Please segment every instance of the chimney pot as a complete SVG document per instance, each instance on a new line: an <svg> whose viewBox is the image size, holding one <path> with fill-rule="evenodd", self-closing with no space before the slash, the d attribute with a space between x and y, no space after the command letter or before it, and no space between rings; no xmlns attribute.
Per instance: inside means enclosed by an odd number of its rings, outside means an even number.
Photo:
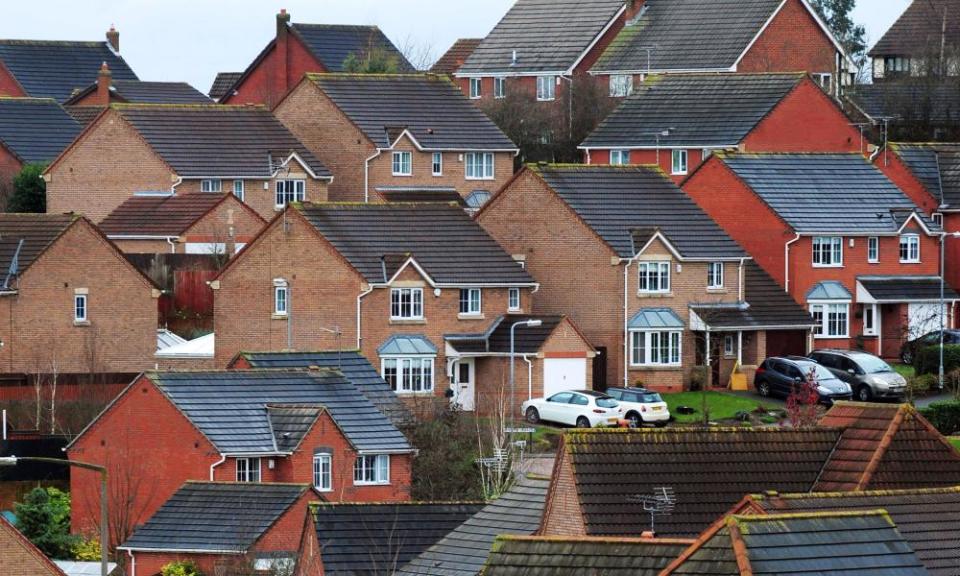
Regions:
<svg viewBox="0 0 960 576"><path fill-rule="evenodd" d="M120 36L118 31L112 23L110 27L106 34L106 38L108 42L111 46L114 52L119 53L120 49L119 42Z"/></svg>
<svg viewBox="0 0 960 576"><path fill-rule="evenodd" d="M656 535L654 531L643 531L641 534L641 538L644 539L654 539Z"/></svg>

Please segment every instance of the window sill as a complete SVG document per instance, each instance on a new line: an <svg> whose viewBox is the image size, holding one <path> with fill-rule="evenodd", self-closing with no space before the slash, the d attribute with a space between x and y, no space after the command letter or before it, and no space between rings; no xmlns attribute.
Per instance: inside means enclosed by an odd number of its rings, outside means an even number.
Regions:
<svg viewBox="0 0 960 576"><path fill-rule="evenodd" d="M683 370L682 365L670 364L672 365L631 365L629 368L630 371L679 371Z"/></svg>
<svg viewBox="0 0 960 576"><path fill-rule="evenodd" d="M708 293L717 294L726 294L730 292L724 287L708 287L707 290Z"/></svg>
<svg viewBox="0 0 960 576"><path fill-rule="evenodd" d="M867 262L869 265L873 265L880 264L880 261L878 260L868 260Z"/></svg>
<svg viewBox="0 0 960 576"><path fill-rule="evenodd" d="M828 265L820 264L812 264L813 269L814 268L823 269L841 269L845 267L841 264L835 264L837 265L832 264Z"/></svg>
<svg viewBox="0 0 960 576"><path fill-rule="evenodd" d="M431 397L435 395L433 389L428 391L415 392L407 391L394 391L395 395L401 397Z"/></svg>
<svg viewBox="0 0 960 576"><path fill-rule="evenodd" d="M379 486L387 486L391 485L390 482L362 482L354 481L353 485L362 487Z"/></svg>
<svg viewBox="0 0 960 576"><path fill-rule="evenodd" d="M495 177L471 177L465 176L465 180L468 181L491 181L495 180Z"/></svg>
<svg viewBox="0 0 960 576"><path fill-rule="evenodd" d="M481 313L475 313L465 314L461 313L457 315L459 320L485 320L485 315Z"/></svg>
<svg viewBox="0 0 960 576"><path fill-rule="evenodd" d="M411 319L391 318L389 321L389 325L423 325L427 324L426 318L415 319Z"/></svg>
<svg viewBox="0 0 960 576"><path fill-rule="evenodd" d="M522 308L518 308L520 307L516 308L508 308L507 312L510 313L522 313Z"/></svg>
<svg viewBox="0 0 960 576"><path fill-rule="evenodd" d="M332 488L323 489L316 486L312 487L316 492L321 493L329 493L334 492Z"/></svg>
<svg viewBox="0 0 960 576"><path fill-rule="evenodd" d="M91 324L89 320L75 320L73 323L74 326L79 327L89 327Z"/></svg>
<svg viewBox="0 0 960 576"><path fill-rule="evenodd" d="M286 314L271 314L271 319L274 320L288 320L289 316Z"/></svg>
<svg viewBox="0 0 960 576"><path fill-rule="evenodd" d="M688 172L686 171L682 172L672 172L671 175L674 176L684 176L688 175Z"/></svg>
<svg viewBox="0 0 960 576"><path fill-rule="evenodd" d="M821 335L814 335L814 340L843 340L850 339L850 335L839 335L835 336Z"/></svg>
<svg viewBox="0 0 960 576"><path fill-rule="evenodd" d="M436 178L442 177L444 175L441 173L432 173L432 176Z"/></svg>
<svg viewBox="0 0 960 576"><path fill-rule="evenodd" d="M648 299L667 298L674 298L674 292L638 292L637 295L638 298Z"/></svg>
<svg viewBox="0 0 960 576"><path fill-rule="evenodd" d="M923 262L919 261L906 261L900 260L899 262L900 264L913 265L920 264Z"/></svg>
<svg viewBox="0 0 960 576"><path fill-rule="evenodd" d="M392 176L397 177L412 177L413 175L412 173L406 174L404 174L392 173Z"/></svg>

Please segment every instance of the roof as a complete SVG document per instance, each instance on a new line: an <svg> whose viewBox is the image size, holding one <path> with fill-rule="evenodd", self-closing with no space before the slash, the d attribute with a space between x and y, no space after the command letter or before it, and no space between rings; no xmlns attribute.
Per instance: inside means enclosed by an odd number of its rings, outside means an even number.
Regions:
<svg viewBox="0 0 960 576"><path fill-rule="evenodd" d="M774 212L797 233L896 234L901 226L892 211L916 212L917 217L929 228L936 227L902 191L879 170L860 154L731 154L720 152L715 155Z"/></svg>
<svg viewBox="0 0 960 576"><path fill-rule="evenodd" d="M149 104L208 104L213 103L211 99L185 82L166 82L131 80L111 80L110 85L111 96L116 98L119 102ZM82 98L97 91L99 83L95 82L74 94L64 105L79 103Z"/></svg>
<svg viewBox="0 0 960 576"><path fill-rule="evenodd" d="M323 406L354 448L361 452L411 452L412 448L399 430L341 373L333 369L305 370L285 370L248 370L193 372L149 372L145 374L222 454L270 454L290 452L276 445L269 407Z"/></svg>
<svg viewBox="0 0 960 576"><path fill-rule="evenodd" d="M519 354L537 354L556 329L564 321L564 316L554 315L528 315L510 314L498 316L483 333L469 334L446 334L443 338L460 353L475 353L510 354L511 329L516 323L539 319L542 325L536 327L522 326L514 330L514 353Z"/></svg>
<svg viewBox="0 0 960 576"><path fill-rule="evenodd" d="M58 566L48 558L2 515L0 516L0 565L10 562L17 565L11 569L17 570L19 574L35 576L66 576Z"/></svg>
<svg viewBox="0 0 960 576"><path fill-rule="evenodd" d="M54 560L53 562L68 576L100 576L102 567L100 562L63 560ZM108 574L112 574L118 565L111 561L108 565Z"/></svg>
<svg viewBox="0 0 960 576"><path fill-rule="evenodd" d="M96 81L102 64L106 63L116 80L138 80L137 76L118 53L114 52L108 42L39 41L35 40L0 40L0 61L9 71L28 96L52 98L62 102L66 101L75 90L82 89Z"/></svg>
<svg viewBox="0 0 960 576"><path fill-rule="evenodd" d="M806 300L852 300L852 295L840 281L823 281L816 284L806 293Z"/></svg>
<svg viewBox="0 0 960 576"><path fill-rule="evenodd" d="M454 187L436 186L383 186L375 188L385 202L428 202L457 203L464 207L467 203Z"/></svg>
<svg viewBox="0 0 960 576"><path fill-rule="evenodd" d="M226 553L243 553L270 530L271 526L301 498L310 488L306 485L267 483L188 482L167 500L147 522L138 528L119 548L126 550L191 551L204 551Z"/></svg>
<svg viewBox="0 0 960 576"><path fill-rule="evenodd" d="M378 47L397 60L398 72L413 72L414 68L397 48L377 26L310 24L297 23L289 25L291 31L302 40L307 48L329 72L344 72L343 65L350 54L362 55L372 47Z"/></svg>
<svg viewBox="0 0 960 576"><path fill-rule="evenodd" d="M368 282L380 284L386 283L397 270L386 271L385 259L405 262L411 257L437 284L533 284L534 280L508 253L457 205L392 203L386 204L305 204L293 205ZM388 258L397 255L401 258Z"/></svg>
<svg viewBox="0 0 960 576"><path fill-rule="evenodd" d="M72 214L20 214L6 213L0 215L0 272L5 278L15 257L17 264L16 273L21 274L80 217ZM23 245L18 254L18 247L22 239Z"/></svg>
<svg viewBox="0 0 960 576"><path fill-rule="evenodd" d="M782 0L658 0L647 3L636 18L625 26L611 42L591 69L595 72L621 71L640 72L719 70L731 70L754 39L782 4ZM648 67L648 53L645 47L651 47Z"/></svg>
<svg viewBox="0 0 960 576"><path fill-rule="evenodd" d="M396 334L391 336L382 344L378 347L377 352L378 356L391 355L437 355L437 348L425 335L403 334Z"/></svg>
<svg viewBox="0 0 960 576"><path fill-rule="evenodd" d="M212 99L217 100L226 95L233 86L240 78L244 72L218 72L208 92L208 96Z"/></svg>
<svg viewBox="0 0 960 576"><path fill-rule="evenodd" d="M308 78L379 148L389 149L405 129L424 150L489 150L514 151L518 147L446 77L428 74L309 74Z"/></svg>
<svg viewBox="0 0 960 576"><path fill-rule="evenodd" d="M730 147L738 144L792 91L805 79L803 74L788 74L667 75L651 77L637 87L633 94L625 99L580 145L584 148L612 148L655 147L659 141L659 147ZM669 128L669 135L656 136Z"/></svg>
<svg viewBox="0 0 960 576"><path fill-rule="evenodd" d="M389 576L395 568L404 564L423 552L481 509L484 504L455 502L445 503L419 502L383 504L333 504L321 503L311 506L318 541L320 545L324 573L346 576Z"/></svg>
<svg viewBox="0 0 960 576"><path fill-rule="evenodd" d="M904 302L939 301L941 297L941 279L937 276L858 276L857 281L877 302ZM960 296L947 284L943 289L943 296L947 301L960 300Z"/></svg>
<svg viewBox="0 0 960 576"><path fill-rule="evenodd" d="M674 311L668 308L642 308L630 319L628 327L631 329L639 329L644 330L678 328L682 329L685 325L682 319L679 318Z"/></svg>
<svg viewBox="0 0 960 576"><path fill-rule="evenodd" d="M378 371L366 358L356 351L326 351L324 352L241 352L239 356L246 360L252 368L269 369L292 368L308 368L312 366L337 369L375 406L391 420L397 427L407 427L415 421L411 412L383 379Z"/></svg>
<svg viewBox="0 0 960 576"><path fill-rule="evenodd" d="M872 57L881 57L886 55L905 56L926 56L939 53L941 38L945 39L948 49L960 47L960 16L954 0L914 0L867 54Z"/></svg>
<svg viewBox="0 0 960 576"><path fill-rule="evenodd" d="M548 483L546 479L525 476L521 476L511 488L447 534L435 544L396 571L397 576L474 576L480 572L490 553L492 543L498 535L520 534L525 535L534 533L540 525Z"/></svg>
<svg viewBox="0 0 960 576"><path fill-rule="evenodd" d="M700 539L662 574L667 575L774 575L829 574L833 576L857 576L869 574L895 574L899 576L922 576L928 573L885 511L827 512L815 514L730 515L717 531Z"/></svg>
<svg viewBox="0 0 960 576"><path fill-rule="evenodd" d="M929 120L932 124L947 125L956 125L960 120L960 93L955 82L947 81L932 85L928 79L906 79L899 81L887 81L870 84L851 86L844 91L846 98L861 112L874 122L878 122L884 118L892 119L893 123L907 125L914 121Z"/></svg>
<svg viewBox="0 0 960 576"><path fill-rule="evenodd" d="M135 195L128 198L108 215L99 225L101 230L110 237L119 236L179 236L223 202L229 201L229 194L209 193L188 193L175 195Z"/></svg>
<svg viewBox="0 0 960 576"><path fill-rule="evenodd" d="M193 105L144 105L120 104L110 107L132 125L152 148L175 170L178 176L188 178L271 178L278 163L284 162L293 152L320 178L331 178L330 171L311 153L265 108L254 106Z"/></svg>
<svg viewBox="0 0 960 576"><path fill-rule="evenodd" d="M598 538L584 537L570 538L545 536L499 536L493 545L493 550L483 572L484 576L578 576L586 574L601 574L605 576L658 576L663 569L692 544L693 540L679 540L644 538Z"/></svg>
<svg viewBox="0 0 960 576"><path fill-rule="evenodd" d="M639 228L656 228L684 258L702 259L723 258L741 258L747 256L743 249L722 230L693 200L658 169L644 166L537 165L529 167L606 243L622 258L633 258L642 247L635 244L633 232Z"/></svg>
<svg viewBox="0 0 960 576"><path fill-rule="evenodd" d="M949 209L960 209L960 143L893 143L892 147L910 170L917 178L931 195Z"/></svg>
<svg viewBox="0 0 960 576"><path fill-rule="evenodd" d="M186 359L195 358L213 358L215 354L215 333L209 333L181 343L174 344L158 350L154 353L157 357L166 358Z"/></svg>
<svg viewBox="0 0 960 576"><path fill-rule="evenodd" d="M543 72L561 73L570 70L625 6L623 0L518 0L473 52L460 69L457 75L524 74ZM513 65L514 50L517 57Z"/></svg>
<svg viewBox="0 0 960 576"><path fill-rule="evenodd" d="M65 109L52 99L0 97L0 145L8 149L23 163L39 163L52 161L70 144L81 130L80 124L69 115Z"/></svg>
<svg viewBox="0 0 960 576"><path fill-rule="evenodd" d="M65 109L75 121L76 121L83 127L85 127L98 117L104 110L104 108L100 106L66 106Z"/></svg>
<svg viewBox="0 0 960 576"><path fill-rule="evenodd" d="M713 329L754 328L789 328L802 329L809 328L813 323L812 318L807 310L803 307L753 260L744 262L743 282L745 306L709 308L695 305L691 305L701 319Z"/></svg>
<svg viewBox="0 0 960 576"><path fill-rule="evenodd" d="M430 71L433 73L451 75L458 71L463 64L479 45L482 39L462 38L456 40L452 46L431 66Z"/></svg>

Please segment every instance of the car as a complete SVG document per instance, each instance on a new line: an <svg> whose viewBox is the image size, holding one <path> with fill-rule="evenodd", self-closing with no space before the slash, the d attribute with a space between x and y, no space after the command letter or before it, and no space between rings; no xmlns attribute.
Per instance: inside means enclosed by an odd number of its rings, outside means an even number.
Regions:
<svg viewBox="0 0 960 576"><path fill-rule="evenodd" d="M876 399L890 399L901 400L905 396L907 383L905 378L896 372L881 358L862 351L838 350L816 350L808 356L826 368L841 380L850 384L856 398L864 402Z"/></svg>
<svg viewBox="0 0 960 576"><path fill-rule="evenodd" d="M670 414L667 404L663 400L659 393L639 387L607 388L606 393L618 401L626 419L632 427L638 427L644 424L652 424L658 427L666 426L670 419Z"/></svg>
<svg viewBox="0 0 960 576"><path fill-rule="evenodd" d="M586 428L608 426L618 426L623 414L618 401L604 393L591 390L570 390L554 394L547 398L538 398L529 400L523 403L522 410L527 422L535 425L542 421L575 426L579 428Z"/></svg>
<svg viewBox="0 0 960 576"><path fill-rule="evenodd" d="M754 385L760 395L766 397L772 396L787 397L802 383L813 377L817 385L818 401L823 404L832 405L835 400L850 400L852 396L852 388L823 366L806 357L769 357L756 370Z"/></svg>
<svg viewBox="0 0 960 576"><path fill-rule="evenodd" d="M912 364L918 352L924 348L931 346L938 346L940 343L940 330L936 330L925 334L907 342L901 347L900 358L904 364ZM943 331L943 344L960 344L960 330L951 329Z"/></svg>

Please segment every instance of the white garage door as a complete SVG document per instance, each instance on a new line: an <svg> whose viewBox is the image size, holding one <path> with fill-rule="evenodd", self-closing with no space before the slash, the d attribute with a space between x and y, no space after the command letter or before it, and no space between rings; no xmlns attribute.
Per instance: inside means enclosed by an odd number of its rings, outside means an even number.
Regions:
<svg viewBox="0 0 960 576"><path fill-rule="evenodd" d="M928 333L932 331L939 330L941 325L940 308L938 303L927 303L925 304L908 304L908 324L909 338L913 339Z"/></svg>
<svg viewBox="0 0 960 576"><path fill-rule="evenodd" d="M544 393L546 398L560 391L586 388L586 359L581 358L565 359L544 359Z"/></svg>

